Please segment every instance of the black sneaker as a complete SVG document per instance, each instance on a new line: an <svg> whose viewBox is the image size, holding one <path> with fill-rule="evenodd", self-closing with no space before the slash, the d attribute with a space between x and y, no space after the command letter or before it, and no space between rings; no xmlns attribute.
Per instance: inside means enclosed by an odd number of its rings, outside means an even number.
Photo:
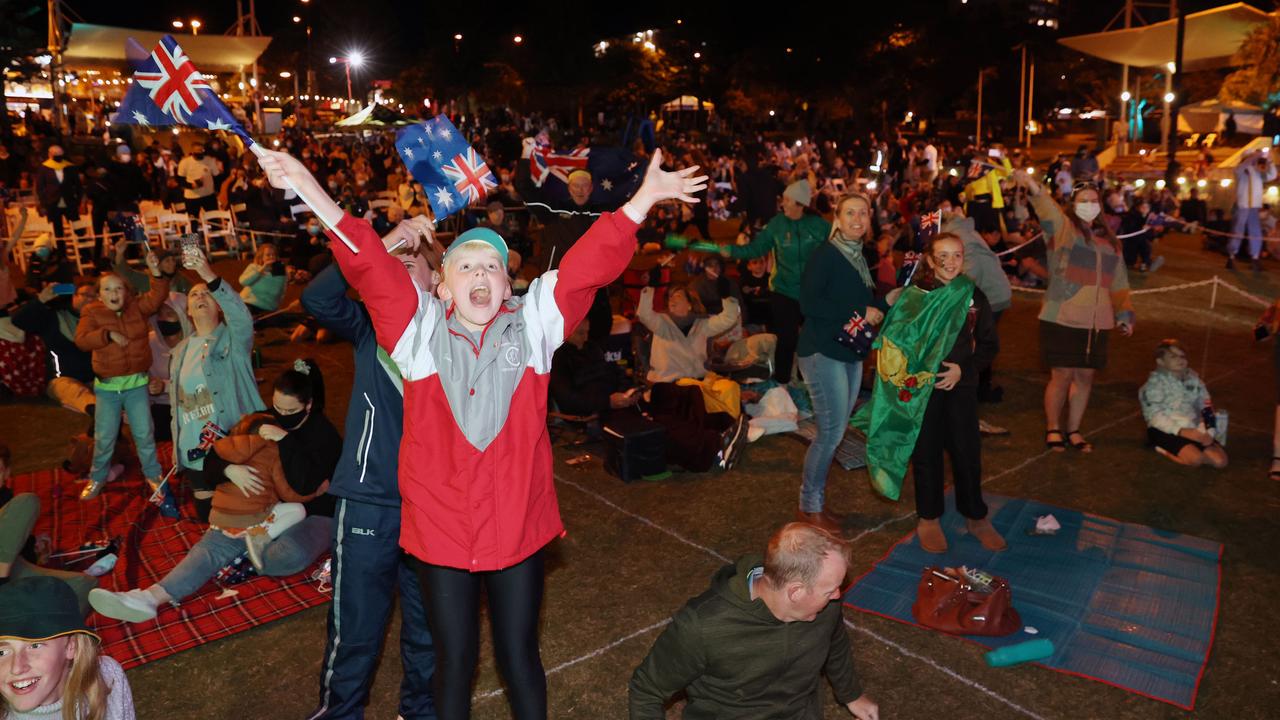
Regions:
<svg viewBox="0 0 1280 720"><path fill-rule="evenodd" d="M745 412L740 413L734 424L723 433L721 450L718 454L719 461L718 465L721 470L731 470L740 458L743 449L747 443L747 417Z"/></svg>

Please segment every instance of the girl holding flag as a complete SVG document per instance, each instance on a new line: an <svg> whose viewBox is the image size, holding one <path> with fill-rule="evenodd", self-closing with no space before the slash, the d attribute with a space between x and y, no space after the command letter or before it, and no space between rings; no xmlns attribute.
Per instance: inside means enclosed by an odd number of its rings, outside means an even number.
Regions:
<svg viewBox="0 0 1280 720"><path fill-rule="evenodd" d="M898 499L908 463L913 463L919 538L924 551L944 553L948 545L938 520L944 512L944 451L951 456L958 511L966 518L968 531L989 551L1005 550L1005 542L989 521L981 490L981 453L977 403L977 372L993 359L999 347L992 312L986 298L963 273L964 245L957 235L942 232L927 241L912 284L897 295L877 341L877 377L871 402L861 408L852 422L867 434L867 464L874 488L891 499Z"/></svg>

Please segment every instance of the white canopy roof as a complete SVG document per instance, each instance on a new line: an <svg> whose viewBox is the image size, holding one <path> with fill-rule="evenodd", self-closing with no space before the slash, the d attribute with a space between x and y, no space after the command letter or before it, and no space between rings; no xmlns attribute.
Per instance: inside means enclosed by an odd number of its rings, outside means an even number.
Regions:
<svg viewBox="0 0 1280 720"><path fill-rule="evenodd" d="M1240 2L1187 15L1184 42L1183 62L1186 70L1197 70L1227 66L1247 35L1255 25L1268 20L1268 14L1244 3ZM1144 26L1061 38L1060 43L1079 52L1116 63L1139 67L1158 67L1174 61L1176 50L1176 18Z"/></svg>
<svg viewBox="0 0 1280 720"><path fill-rule="evenodd" d="M702 101L701 104L696 96L688 95L683 95L668 102L661 107L665 111L701 110L699 109L714 110L714 104L709 101Z"/></svg>
<svg viewBox="0 0 1280 720"><path fill-rule="evenodd" d="M63 56L65 64L105 65L128 68L125 50L125 42L130 36L150 51L167 32L144 30L79 23L74 23L71 28L70 38ZM253 64L272 41L269 36L235 36L209 34L177 37L179 44L201 72L233 72Z"/></svg>

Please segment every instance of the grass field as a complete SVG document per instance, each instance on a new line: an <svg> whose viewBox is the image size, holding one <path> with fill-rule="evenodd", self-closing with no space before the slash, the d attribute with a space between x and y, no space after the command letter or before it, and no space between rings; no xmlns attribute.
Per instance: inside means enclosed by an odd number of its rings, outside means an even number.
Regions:
<svg viewBox="0 0 1280 720"><path fill-rule="evenodd" d="M1137 297L1138 324L1133 338L1113 338L1110 365L1097 384L1083 428L1097 447L1093 455L1048 453L1044 448L1041 400L1045 374L1039 366L1036 333L1037 297L1020 293L1003 319L996 380L1006 388L1005 403L983 407L984 418L1013 430L1010 436L984 442L984 485L992 492L1029 498L1225 542L1221 606L1216 639L1194 715L1116 688L1034 667L992 669L983 664L980 648L964 641L845 609L863 685L887 718L1274 718L1280 699L1280 644L1272 638L1280 615L1273 599L1280 595L1280 485L1266 478L1276 391L1271 346L1254 342L1249 327L1262 308L1221 288L1216 310L1209 310L1211 287ZM541 644L553 718L625 718L628 677L676 608L706 588L711 573L728 559L762 550L766 537L794 513L805 446L792 436L770 436L750 446L738 468L725 474L679 474L663 482L626 485L603 472L599 448L587 447L594 460L572 468L563 463L583 448L556 447L557 490L568 536L550 545ZM317 608L129 672L140 718L302 718L315 706L327 608ZM1152 365L1152 349L1159 339L1181 337L1220 408L1230 410L1229 469L1218 471L1177 467L1146 448L1136 394ZM863 573L915 524L909 481L902 502L890 503L871 493L864 471L848 472L831 470L828 501L835 509L854 513L854 577ZM15 449L15 471L50 466L61 458L71 414L44 404L18 404L0 414L0 433ZM1169 262L1158 274L1134 279L1135 286L1155 288L1219 276L1261 297L1273 298L1280 289L1273 262L1265 275L1221 270L1222 257L1202 252L1197 238L1175 236L1159 243ZM299 353L317 357L326 373L332 418L340 427L350 386L351 354L346 344L291 346L279 331L271 331L263 345L267 378ZM395 718L399 677L396 622L372 691L369 718ZM475 687L474 717L495 719L510 716L486 637ZM829 700L827 718L849 717Z"/></svg>

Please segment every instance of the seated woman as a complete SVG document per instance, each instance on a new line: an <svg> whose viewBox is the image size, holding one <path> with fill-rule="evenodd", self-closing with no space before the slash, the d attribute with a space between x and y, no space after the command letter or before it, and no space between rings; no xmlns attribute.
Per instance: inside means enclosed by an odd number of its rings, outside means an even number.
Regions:
<svg viewBox="0 0 1280 720"><path fill-rule="evenodd" d="M254 565L264 575L285 576L300 572L331 547L334 500L324 492L341 453L342 438L323 412L323 382L318 369L312 361L299 360L276 380L272 401L273 424L261 423L251 414L245 427L256 427L259 438L276 445L276 453L262 452L262 445L234 435L217 442L204 460L204 472L209 478L225 477L215 492L209 530L170 573L149 588L115 592L97 589L89 593L89 602L101 615L130 622L141 622L154 618L161 603L179 601L193 594L227 564L246 551ZM310 499L305 505L305 519L293 508L270 513L261 498L273 489L284 499ZM288 489L274 483L266 485L282 474ZM241 525L252 523L245 527L224 527L217 524ZM259 446L252 452L245 452L249 445Z"/></svg>
<svg viewBox="0 0 1280 720"><path fill-rule="evenodd" d="M1201 379L1189 366L1185 349L1177 339L1164 339L1156 347L1156 367L1138 393L1144 418L1148 426L1148 445L1178 463L1190 466L1208 465L1221 469L1228 465L1228 456L1205 423L1214 415L1209 392Z"/></svg>
<svg viewBox="0 0 1280 720"><path fill-rule="evenodd" d="M707 340L733 329L739 318L739 302L731 297L723 299L723 309L719 314L707 317L696 292L685 286L674 286L669 292L666 313L655 312L653 308L653 287L647 287L642 290L636 316L654 335L650 355L647 378L650 383L673 382L682 378L703 378L706 374Z"/></svg>
<svg viewBox="0 0 1280 720"><path fill-rule="evenodd" d="M285 290L287 279L284 263L280 260L276 246L265 242L258 245L253 261L246 266L239 279L242 288L240 295L251 312L255 316L276 311L279 307Z"/></svg>

